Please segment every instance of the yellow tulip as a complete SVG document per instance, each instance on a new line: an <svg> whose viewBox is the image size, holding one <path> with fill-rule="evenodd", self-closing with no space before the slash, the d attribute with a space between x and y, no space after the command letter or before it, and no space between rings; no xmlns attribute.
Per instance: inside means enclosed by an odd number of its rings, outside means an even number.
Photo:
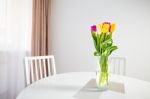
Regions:
<svg viewBox="0 0 150 99"><path fill-rule="evenodd" d="M100 24L98 25L100 32L102 32L102 24Z"/></svg>
<svg viewBox="0 0 150 99"><path fill-rule="evenodd" d="M102 32L105 33L107 33L109 31L110 25L111 24L103 24L102 28Z"/></svg>
<svg viewBox="0 0 150 99"><path fill-rule="evenodd" d="M115 31L116 27L116 24L112 24L110 30L111 33Z"/></svg>

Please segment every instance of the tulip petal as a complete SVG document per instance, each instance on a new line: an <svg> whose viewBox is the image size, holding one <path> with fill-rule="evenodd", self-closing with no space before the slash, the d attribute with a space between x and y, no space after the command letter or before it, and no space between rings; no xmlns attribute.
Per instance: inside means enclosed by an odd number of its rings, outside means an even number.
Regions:
<svg viewBox="0 0 150 99"><path fill-rule="evenodd" d="M111 24L103 24L102 31L103 33L107 33L109 31L110 25Z"/></svg>
<svg viewBox="0 0 150 99"><path fill-rule="evenodd" d="M91 32L97 32L97 30L96 25L92 25L94 26L91 26Z"/></svg>
<svg viewBox="0 0 150 99"><path fill-rule="evenodd" d="M101 33L102 31L102 26L104 25L100 24L98 26Z"/></svg>
<svg viewBox="0 0 150 99"><path fill-rule="evenodd" d="M116 24L112 24L111 27L110 31L111 33L115 31L116 27Z"/></svg>

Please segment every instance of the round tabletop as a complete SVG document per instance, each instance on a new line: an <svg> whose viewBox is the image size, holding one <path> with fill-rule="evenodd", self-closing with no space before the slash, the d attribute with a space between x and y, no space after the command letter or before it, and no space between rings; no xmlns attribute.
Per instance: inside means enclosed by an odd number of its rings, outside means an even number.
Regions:
<svg viewBox="0 0 150 99"><path fill-rule="evenodd" d="M101 91L96 88L96 83L95 79L96 75L94 72L74 72L70 73L58 74L57 75L50 77L45 78L38 81L37 81L24 89L18 96L16 99L150 99L150 83L145 81L140 80L133 78L123 76L115 75L110 75L110 82L108 88L109 89L105 91Z"/></svg>

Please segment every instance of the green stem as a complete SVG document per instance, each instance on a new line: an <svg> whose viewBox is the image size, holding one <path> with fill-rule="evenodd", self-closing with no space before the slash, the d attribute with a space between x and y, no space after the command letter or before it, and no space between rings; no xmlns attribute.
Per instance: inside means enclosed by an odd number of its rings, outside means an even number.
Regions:
<svg viewBox="0 0 150 99"><path fill-rule="evenodd" d="M108 84L108 56L101 56L99 60L99 62L101 70L99 80L99 84L100 86L104 86Z"/></svg>

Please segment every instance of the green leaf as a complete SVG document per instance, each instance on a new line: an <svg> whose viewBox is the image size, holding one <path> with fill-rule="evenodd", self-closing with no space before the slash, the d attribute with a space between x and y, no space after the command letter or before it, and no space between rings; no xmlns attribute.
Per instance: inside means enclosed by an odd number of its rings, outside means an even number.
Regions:
<svg viewBox="0 0 150 99"><path fill-rule="evenodd" d="M101 44L104 45L111 44L111 46L113 42L112 39L108 39Z"/></svg>
<svg viewBox="0 0 150 99"><path fill-rule="evenodd" d="M96 50L94 53L94 56L99 56L99 54Z"/></svg>
<svg viewBox="0 0 150 99"><path fill-rule="evenodd" d="M112 33L108 33L110 34L107 34L106 40L111 39L112 39Z"/></svg>
<svg viewBox="0 0 150 99"><path fill-rule="evenodd" d="M107 56L109 56L113 51L117 49L117 46L107 46L105 50L102 54L102 55Z"/></svg>
<svg viewBox="0 0 150 99"><path fill-rule="evenodd" d="M118 49L118 47L116 46L112 46L110 50L109 55L114 51Z"/></svg>
<svg viewBox="0 0 150 99"><path fill-rule="evenodd" d="M100 50L100 36L97 32L96 38L97 36L97 46L96 49L98 53Z"/></svg>
<svg viewBox="0 0 150 99"><path fill-rule="evenodd" d="M93 40L95 48L97 48L97 40L96 33L92 33Z"/></svg>
<svg viewBox="0 0 150 99"><path fill-rule="evenodd" d="M108 57L113 51L117 49L117 46L113 46L112 34L102 33L100 34L96 33L92 33L92 37L93 37L94 44L96 51L94 53L95 56L107 56Z"/></svg>

